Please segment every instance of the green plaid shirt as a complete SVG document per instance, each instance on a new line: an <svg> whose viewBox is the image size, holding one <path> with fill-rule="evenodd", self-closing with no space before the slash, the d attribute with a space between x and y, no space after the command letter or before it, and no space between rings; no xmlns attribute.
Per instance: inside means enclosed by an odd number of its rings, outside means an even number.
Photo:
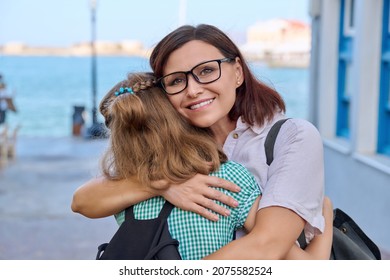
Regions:
<svg viewBox="0 0 390 280"><path fill-rule="evenodd" d="M230 192L223 189L218 189L224 193L228 194L238 201L239 205L237 208L230 208L231 215L227 217L220 216L218 222L213 222L206 219L197 214L179 209L175 207L172 211L168 219L169 230L173 238L179 240L179 251L183 260L193 260L200 259L208 255L217 250L231 241L235 230L243 227L245 221L249 211L257 197L261 194L260 189L253 176L243 165L230 161L223 164L219 170L210 174L230 181L241 187L241 191L237 193ZM156 197L135 205L134 210L135 219L152 219L157 217L165 201L163 197ZM124 220L124 210L115 216L119 226Z"/></svg>

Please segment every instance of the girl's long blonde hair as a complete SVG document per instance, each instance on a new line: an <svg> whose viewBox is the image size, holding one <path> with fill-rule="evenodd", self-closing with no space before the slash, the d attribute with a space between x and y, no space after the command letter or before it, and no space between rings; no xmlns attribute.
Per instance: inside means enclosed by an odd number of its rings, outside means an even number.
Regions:
<svg viewBox="0 0 390 280"><path fill-rule="evenodd" d="M161 89L155 86L155 80L154 75L147 73L130 74L127 79L119 83L107 93L101 102L99 108L106 121L106 125L110 130L110 145L102 160L102 170L104 175L110 179L122 179L137 176L139 181L144 184L149 185L151 181L165 179L171 182L178 183L186 180L198 173L207 174L217 169L223 161L227 160L226 156L218 147L211 134L210 130L196 127L191 125L177 112ZM122 87L131 87L134 93L125 93L116 97L115 93Z"/></svg>

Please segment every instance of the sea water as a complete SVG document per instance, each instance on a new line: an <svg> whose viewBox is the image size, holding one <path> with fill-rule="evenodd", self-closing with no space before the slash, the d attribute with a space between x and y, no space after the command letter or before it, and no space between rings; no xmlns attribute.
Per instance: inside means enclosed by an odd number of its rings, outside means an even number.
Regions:
<svg viewBox="0 0 390 280"><path fill-rule="evenodd" d="M97 57L96 66L96 101L94 106L92 89L92 62L91 57L20 56L0 56L0 72L3 76L8 88L14 96L14 102L17 108L17 113L7 112L7 122L11 128L21 124L19 135L35 137L62 137L72 135L72 127L74 106L85 106L86 128L92 124L92 108L98 106L101 99L116 83L126 78L127 73L136 72L146 72L151 70L147 58L135 57ZM308 69L276 68L270 68L263 64L254 62L249 65L259 79L272 86L282 94L287 106L287 113L288 117L308 118ZM102 116L98 113L98 121L103 122Z"/></svg>

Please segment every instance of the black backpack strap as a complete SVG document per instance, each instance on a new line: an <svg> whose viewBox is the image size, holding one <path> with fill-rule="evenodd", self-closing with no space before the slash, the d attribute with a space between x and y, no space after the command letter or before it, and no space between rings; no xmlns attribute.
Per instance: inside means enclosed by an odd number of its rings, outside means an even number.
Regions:
<svg viewBox="0 0 390 280"><path fill-rule="evenodd" d="M134 220L135 218L133 210L133 206L131 206L126 209L125 210L125 220Z"/></svg>
<svg viewBox="0 0 390 280"><path fill-rule="evenodd" d="M266 159L267 165L270 165L272 163L274 155L274 145L278 134L280 129L284 122L288 120L288 117L287 119L283 119L276 122L271 128L267 136L264 144L265 148Z"/></svg>
<svg viewBox="0 0 390 280"><path fill-rule="evenodd" d="M170 202L166 201L165 202L159 214L158 218L161 222L156 232L156 236L152 241L151 249L145 257L145 259L158 259L171 260L181 259L180 253L178 251L179 242L175 239L173 239L169 231L168 224L167 220L171 212L174 207Z"/></svg>
<svg viewBox="0 0 390 280"><path fill-rule="evenodd" d="M175 207L170 202L166 201L161 211L160 212L158 217L161 219L167 219L170 214L171 210ZM130 220L128 219L134 220L135 218L133 208L135 206L129 206L125 211L125 220Z"/></svg>
<svg viewBox="0 0 390 280"><path fill-rule="evenodd" d="M303 229L299 237L298 238L298 242L300 246L300 248L305 249L307 245L306 238L304 231Z"/></svg>
<svg viewBox="0 0 390 280"><path fill-rule="evenodd" d="M174 208L174 204L173 206L169 201L166 201L164 204L164 205L161 211L160 212L158 217L161 219L167 219L170 214L171 210Z"/></svg>

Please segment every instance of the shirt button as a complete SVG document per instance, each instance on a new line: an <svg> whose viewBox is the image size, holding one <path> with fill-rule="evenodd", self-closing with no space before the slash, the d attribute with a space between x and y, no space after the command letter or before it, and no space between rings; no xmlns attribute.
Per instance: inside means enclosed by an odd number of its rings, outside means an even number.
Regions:
<svg viewBox="0 0 390 280"><path fill-rule="evenodd" d="M237 139L239 137L238 133L234 133L233 136L234 139Z"/></svg>

